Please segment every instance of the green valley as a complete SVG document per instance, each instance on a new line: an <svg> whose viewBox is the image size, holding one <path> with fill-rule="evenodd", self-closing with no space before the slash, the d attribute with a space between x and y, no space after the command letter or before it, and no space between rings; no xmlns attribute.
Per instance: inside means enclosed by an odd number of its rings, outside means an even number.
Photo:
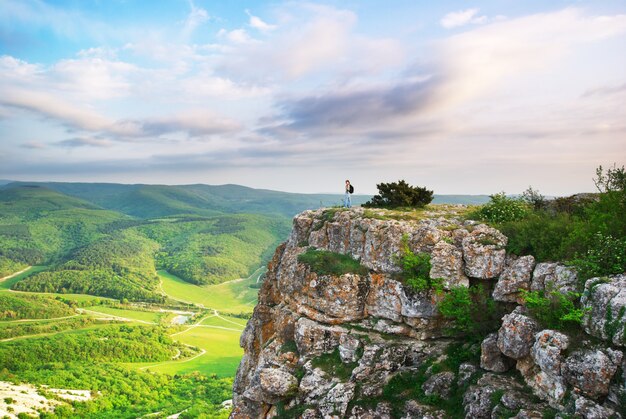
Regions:
<svg viewBox="0 0 626 419"><path fill-rule="evenodd" d="M303 209L340 203L341 196L305 195L257 190L231 185L213 187L205 185L169 186L96 184L19 183L0 185L0 381L14 389L12 394L21 394L24 384L85 391L94 397L68 404L42 387L35 388L57 406L54 412L36 409L29 412L48 417L163 417L177 413L182 417L226 417L229 411L220 404L231 397L232 380L243 353L238 340L255 305L265 263L290 231L290 217Z"/></svg>

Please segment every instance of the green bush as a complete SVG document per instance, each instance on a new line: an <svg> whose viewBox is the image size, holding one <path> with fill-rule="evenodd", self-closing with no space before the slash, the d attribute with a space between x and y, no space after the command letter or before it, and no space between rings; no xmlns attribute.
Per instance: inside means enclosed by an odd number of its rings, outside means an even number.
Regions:
<svg viewBox="0 0 626 419"><path fill-rule="evenodd" d="M377 184L379 194L374 196L371 200L362 205L365 207L388 208L400 208L404 207L411 208L420 208L425 206L433 200L433 191L427 189L423 187L413 187L403 180L397 182Z"/></svg>
<svg viewBox="0 0 626 419"><path fill-rule="evenodd" d="M361 275L367 275L368 269L357 261L348 255L341 254L328 251L309 248L306 252L298 255L298 261L309 266L311 270L319 275L333 275L338 276L349 273L353 273Z"/></svg>
<svg viewBox="0 0 626 419"><path fill-rule="evenodd" d="M532 317L536 319L545 328L560 330L565 330L577 327L581 324L585 309L577 308L576 303L582 294L571 292L565 294L555 291L547 293L543 290L537 291L531 291L521 290L521 296Z"/></svg>
<svg viewBox="0 0 626 419"><path fill-rule="evenodd" d="M430 277L431 264L430 263L430 254L426 253L413 253L408 246L408 236L404 235L402 239L400 256L397 258L397 262L402 268L402 282L412 290L416 292L426 291L432 289L440 289L442 281L437 278L434 279Z"/></svg>
<svg viewBox="0 0 626 419"><path fill-rule="evenodd" d="M443 317L453 322L449 332L453 334L461 334L466 335L471 339L479 341L490 332L498 328L502 314L502 310L496 304L482 285L468 287L459 286L451 288L451 290L445 294L443 298L438 304L438 308Z"/></svg>
<svg viewBox="0 0 626 419"><path fill-rule="evenodd" d="M621 239L598 232L595 235L591 244L587 252L575 259L574 264L578 271L579 275L583 280L604 275L618 274L626 272L626 239Z"/></svg>
<svg viewBox="0 0 626 419"><path fill-rule="evenodd" d="M524 201L520 199L508 198L503 192L490 196L490 202L482 206L474 212L471 216L486 221L497 223L520 220L529 215L530 211L529 205Z"/></svg>
<svg viewBox="0 0 626 419"><path fill-rule="evenodd" d="M519 255L532 255L540 262L572 259L576 254L584 248L584 240L572 240L573 237L580 238L582 225L577 218L565 213L550 214L544 211L537 211L532 213L525 219L501 223L496 226L509 239L506 248L507 252Z"/></svg>

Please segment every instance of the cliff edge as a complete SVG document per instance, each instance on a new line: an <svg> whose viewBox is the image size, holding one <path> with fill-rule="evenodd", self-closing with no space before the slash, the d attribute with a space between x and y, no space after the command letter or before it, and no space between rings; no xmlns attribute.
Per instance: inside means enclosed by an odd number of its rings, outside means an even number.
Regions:
<svg viewBox="0 0 626 419"><path fill-rule="evenodd" d="M626 276L588 279L581 301L584 317L579 334L546 329L529 313L519 290L567 293L576 290L578 281L575 270L558 263L536 263L532 256L517 257L505 253L507 238L496 229L462 217L464 207L442 206L414 217L395 212L357 208L309 210L295 217L290 238L277 248L259 295L259 302L240 340L245 353L235 378L232 418L459 418L540 418L547 414L589 418L623 417L626 398L623 349L625 345ZM454 333L450 319L443 317L438 305L449 292L460 287L479 287L500 310L494 330L479 337ZM414 254L430 254L430 277L440 280L438 290L417 290L403 282L399 256L406 247ZM311 262L311 256L333 258L350 266L339 273L328 272Z"/></svg>

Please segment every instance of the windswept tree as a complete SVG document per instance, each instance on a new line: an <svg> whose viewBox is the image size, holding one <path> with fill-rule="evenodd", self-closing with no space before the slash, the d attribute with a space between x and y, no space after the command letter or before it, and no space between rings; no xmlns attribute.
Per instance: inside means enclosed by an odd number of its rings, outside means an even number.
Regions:
<svg viewBox="0 0 626 419"><path fill-rule="evenodd" d="M362 205L365 207L392 208L406 207L411 208L420 208L425 206L433 200L433 191L427 189L423 187L413 187L403 180L397 182L376 184L380 194L375 195L371 200Z"/></svg>

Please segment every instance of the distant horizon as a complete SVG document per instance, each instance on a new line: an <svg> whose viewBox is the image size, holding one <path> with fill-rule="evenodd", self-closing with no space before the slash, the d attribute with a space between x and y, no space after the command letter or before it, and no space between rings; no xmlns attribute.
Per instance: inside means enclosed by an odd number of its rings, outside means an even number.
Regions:
<svg viewBox="0 0 626 419"><path fill-rule="evenodd" d="M151 184L245 184L251 187L305 193L342 190L343 179L353 179L358 192L374 193L376 183L400 180L447 194L462 190L464 194L519 193L530 185L545 195L568 195L594 189L592 178L598 165L626 165L626 53L626 2L615 0L584 0L504 2L478 0L470 4L453 1L417 2L406 0L343 2L337 0L216 2L207 0L146 1L0 0L0 178Z"/></svg>
<svg viewBox="0 0 626 419"><path fill-rule="evenodd" d="M190 186L195 185L218 186L238 186L252 189L295 194L314 195L343 195L342 191L310 192L306 192L282 190L265 187L254 187L247 185L236 183L221 183L217 184L200 182L168 184L169 183L147 183L143 182L131 183L119 182L97 181L92 182L88 181L52 181L34 180L0 179L0 187L8 184L17 182L30 183L62 183L85 184L104 184L134 186ZM487 193L440 193L433 191L435 196L489 196L503 191ZM553 195L541 193L547 198L551 198L564 197L579 194L598 193L598 191L583 191L571 194ZM354 193L355 196L372 196L378 193L376 190L370 193ZM505 194L508 196L514 196L521 195L524 191ZM422 185L412 185L415 186L424 186Z"/></svg>

